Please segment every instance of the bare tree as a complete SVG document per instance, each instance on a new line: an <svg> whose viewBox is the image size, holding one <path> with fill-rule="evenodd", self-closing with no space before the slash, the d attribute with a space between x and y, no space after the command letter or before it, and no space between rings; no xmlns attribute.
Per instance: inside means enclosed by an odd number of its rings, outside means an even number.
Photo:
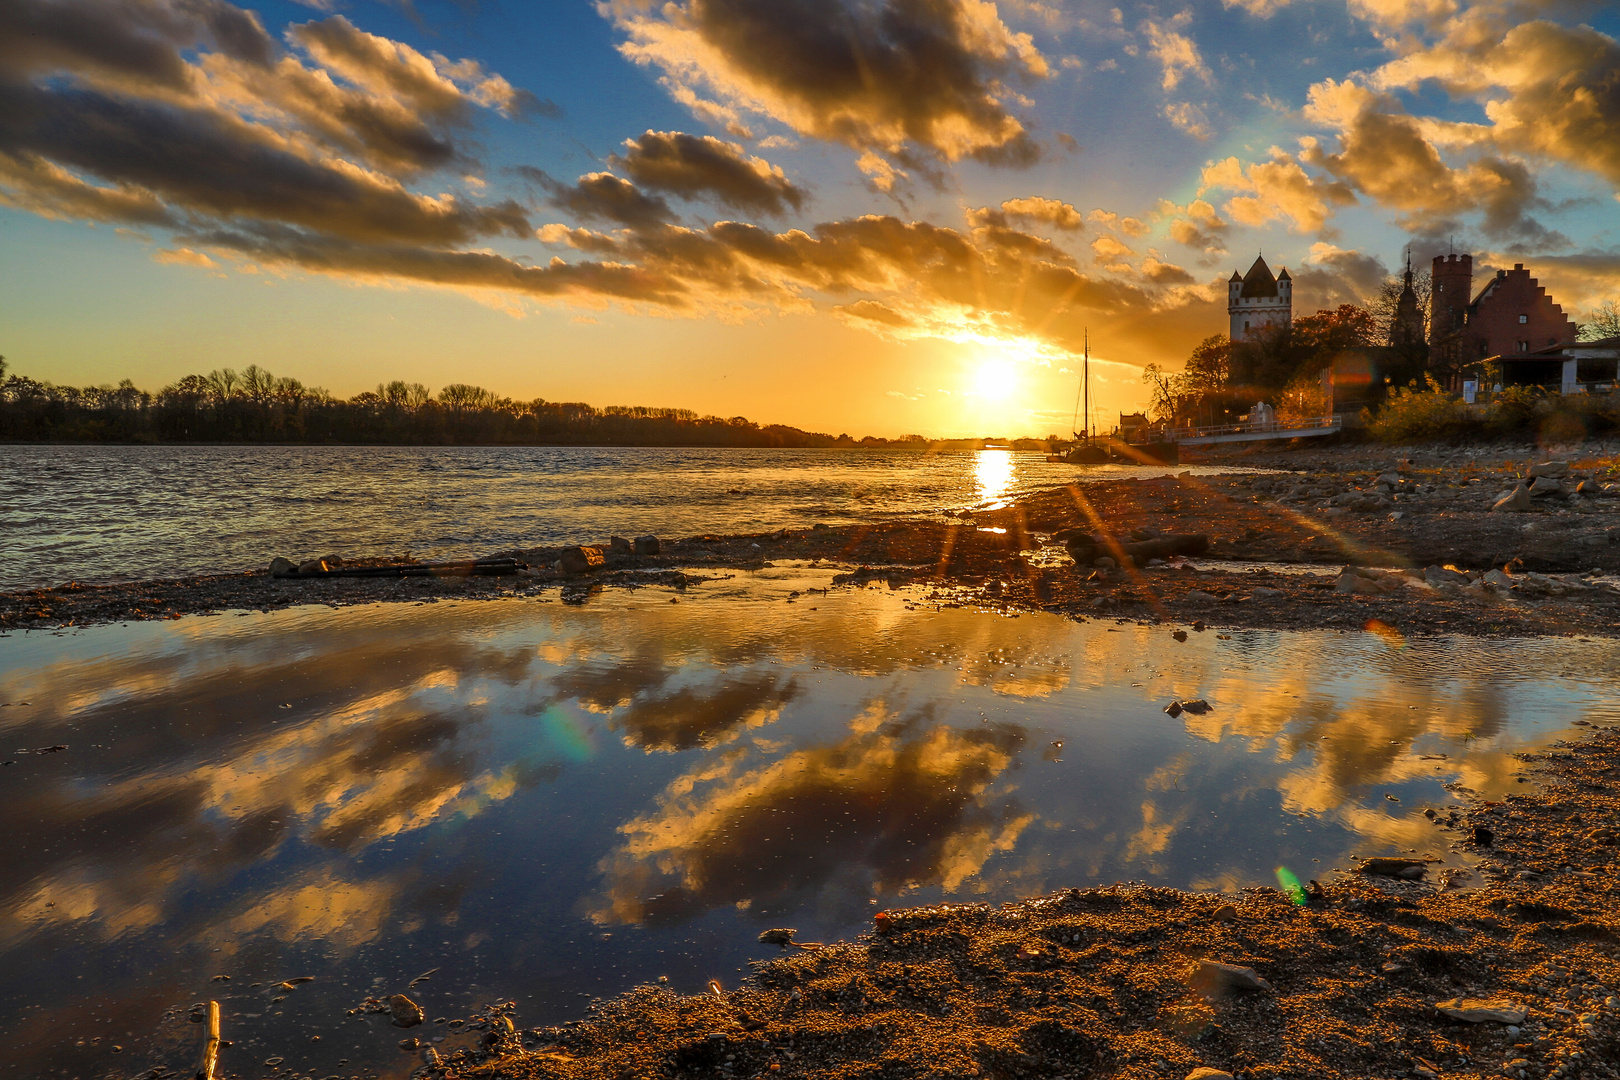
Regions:
<svg viewBox="0 0 1620 1080"><path fill-rule="evenodd" d="M263 407L267 406L275 393L276 379L270 372L255 364L249 366L243 371L241 376L243 392L254 404Z"/></svg>
<svg viewBox="0 0 1620 1080"><path fill-rule="evenodd" d="M239 377L235 370L227 367L211 371L205 378L211 391L216 399L216 404L222 404L233 397L236 389L239 384Z"/></svg>
<svg viewBox="0 0 1620 1080"><path fill-rule="evenodd" d="M1578 336L1580 340L1600 340L1620 335L1620 304L1614 299L1610 299L1598 307L1591 321L1581 325ZM3 363L0 363L0 374L3 374Z"/></svg>

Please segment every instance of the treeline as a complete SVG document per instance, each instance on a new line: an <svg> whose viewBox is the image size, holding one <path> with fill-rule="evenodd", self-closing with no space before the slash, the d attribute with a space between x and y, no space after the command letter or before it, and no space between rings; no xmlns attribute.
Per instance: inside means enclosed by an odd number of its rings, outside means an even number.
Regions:
<svg viewBox="0 0 1620 1080"><path fill-rule="evenodd" d="M927 445L919 435L893 440L811 432L784 425L759 425L743 417L702 416L687 409L614 406L599 408L581 402L517 401L470 384L450 384L434 395L423 384L393 381L343 400L322 389L251 366L240 372L225 367L203 375L189 375L151 394L125 379L116 386L74 388L7 373L4 358L0 357L0 440L133 443L236 442L428 445L549 445L763 447L795 448Z"/></svg>

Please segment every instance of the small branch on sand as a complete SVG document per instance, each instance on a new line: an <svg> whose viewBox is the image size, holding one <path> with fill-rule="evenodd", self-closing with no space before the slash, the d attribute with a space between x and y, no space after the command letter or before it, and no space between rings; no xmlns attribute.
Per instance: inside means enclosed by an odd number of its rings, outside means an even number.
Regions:
<svg viewBox="0 0 1620 1080"><path fill-rule="evenodd" d="M219 1003L211 999L208 1004L207 1026L202 1050L193 1080L214 1080L221 1039L221 1013Z"/></svg>

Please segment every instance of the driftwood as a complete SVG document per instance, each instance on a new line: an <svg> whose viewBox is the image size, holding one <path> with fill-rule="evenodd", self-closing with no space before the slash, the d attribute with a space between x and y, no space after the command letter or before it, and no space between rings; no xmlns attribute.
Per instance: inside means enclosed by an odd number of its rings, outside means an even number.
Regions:
<svg viewBox="0 0 1620 1080"><path fill-rule="evenodd" d="M1171 534L1143 541L1122 542L1105 534L1080 534L1067 537L1066 547L1077 565L1088 565L1102 557L1112 558L1119 562L1144 563L1153 558L1166 559L1177 556L1195 556L1204 554L1211 544L1208 534Z"/></svg>
<svg viewBox="0 0 1620 1080"><path fill-rule="evenodd" d="M303 573L295 572L272 575L284 579L367 578L484 576L503 576L517 573L525 565L510 559L491 559L453 562L343 568Z"/></svg>
<svg viewBox="0 0 1620 1080"><path fill-rule="evenodd" d="M205 1037L200 1057L194 1076L194 1080L214 1080L221 1040L221 1013L219 1003L211 999L208 1004Z"/></svg>

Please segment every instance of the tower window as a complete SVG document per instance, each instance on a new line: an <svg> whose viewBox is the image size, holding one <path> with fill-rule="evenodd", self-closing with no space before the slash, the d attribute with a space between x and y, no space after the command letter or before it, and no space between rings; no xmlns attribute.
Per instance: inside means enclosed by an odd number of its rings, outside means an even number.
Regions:
<svg viewBox="0 0 1620 1080"><path fill-rule="evenodd" d="M1518 317L1518 323L1522 325L1527 324L1528 320L1528 316L1524 314L1520 314Z"/></svg>
<svg viewBox="0 0 1620 1080"><path fill-rule="evenodd" d="M1517 351L1521 353L1528 353L1531 344L1527 341L1521 341L1516 343Z"/></svg>

